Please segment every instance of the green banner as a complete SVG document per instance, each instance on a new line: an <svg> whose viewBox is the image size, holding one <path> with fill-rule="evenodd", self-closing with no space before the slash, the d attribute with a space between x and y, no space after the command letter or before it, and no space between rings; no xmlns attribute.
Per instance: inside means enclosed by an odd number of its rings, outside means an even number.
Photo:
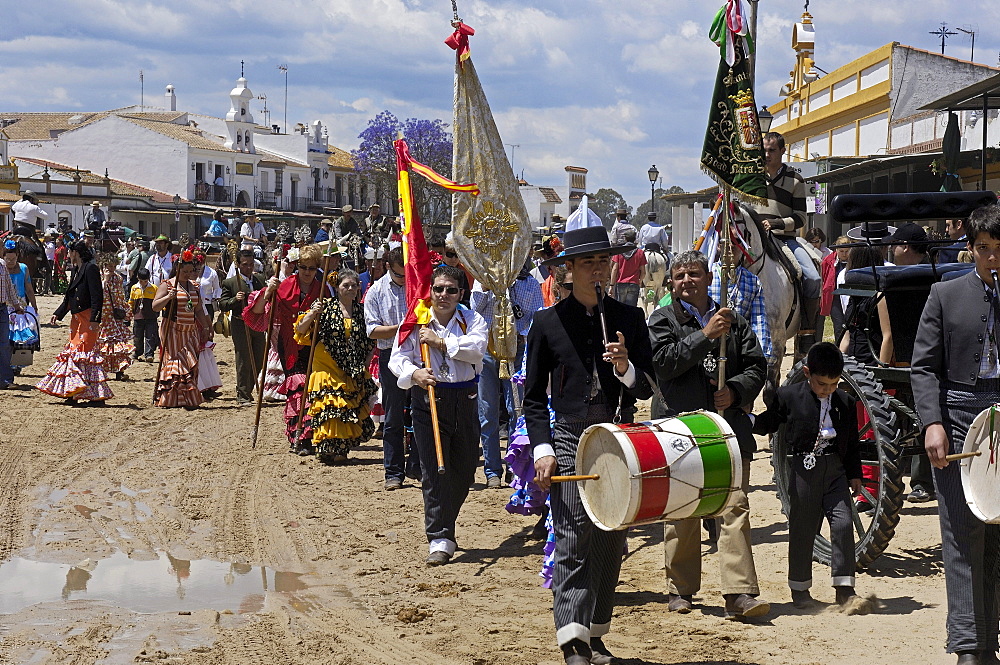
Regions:
<svg viewBox="0 0 1000 665"><path fill-rule="evenodd" d="M744 56L741 43L735 47L735 61L731 67L725 59L721 59L716 81L701 161L702 169L722 187L730 188L732 197L747 203L766 204L766 186L761 133L757 116L748 58Z"/></svg>

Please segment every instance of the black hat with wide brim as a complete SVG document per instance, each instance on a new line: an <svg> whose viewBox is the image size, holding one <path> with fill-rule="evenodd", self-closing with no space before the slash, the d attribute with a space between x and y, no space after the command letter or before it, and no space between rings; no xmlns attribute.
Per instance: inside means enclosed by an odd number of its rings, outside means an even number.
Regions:
<svg viewBox="0 0 1000 665"><path fill-rule="evenodd" d="M562 239L564 250L556 256L542 262L543 265L557 265L562 263L566 260L589 255L604 254L614 255L624 253L633 249L635 245L626 245L614 246L610 243L607 232L603 226L591 226L571 230L564 233Z"/></svg>

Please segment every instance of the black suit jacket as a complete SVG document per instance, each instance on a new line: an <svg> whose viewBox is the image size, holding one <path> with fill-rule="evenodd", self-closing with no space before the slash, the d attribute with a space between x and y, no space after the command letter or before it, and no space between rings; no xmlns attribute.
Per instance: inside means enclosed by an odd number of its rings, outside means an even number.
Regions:
<svg viewBox="0 0 1000 665"><path fill-rule="evenodd" d="M785 424L785 437L792 451L798 453L808 453L814 449L819 429L820 401L807 382L802 382L779 388L774 399L765 412L756 417L753 432L757 434L773 434L781 425ZM835 444L836 450L842 461L848 479L861 478L862 474L858 434L856 399L839 388L830 396L830 417L836 433Z"/></svg>
<svg viewBox="0 0 1000 665"><path fill-rule="evenodd" d="M242 274L237 271L237 274L230 278L226 279L222 282L222 295L218 303L219 307L221 311L230 311L232 318L242 320L242 313L247 303L246 297L241 303L235 299L238 292L248 293L246 283ZM265 281L263 276L259 273L253 273L251 277L251 281L254 292L265 287Z"/></svg>
<svg viewBox="0 0 1000 665"><path fill-rule="evenodd" d="M933 285L921 316L915 340L911 365L911 380L916 406L923 426L942 421L940 402L940 382L945 381L968 385L970 392L977 380L991 306L982 281L974 270L965 276Z"/></svg>
<svg viewBox="0 0 1000 665"><path fill-rule="evenodd" d="M669 306L658 309L650 316L649 325L657 381L663 398L664 411L655 410L652 417L675 416L681 413L702 409L714 410L714 393L717 389L709 382L714 378L705 365L707 356L718 358L720 339L709 340L703 333L701 325L677 300ZM759 342L746 319L734 312L736 318L727 341L727 375L726 384L735 394L734 404L722 414L732 427L745 457L751 456L756 449L750 421L742 407L751 405L765 384L767 364Z"/></svg>
<svg viewBox="0 0 1000 665"><path fill-rule="evenodd" d="M652 386L647 378L652 376L652 359L648 333L642 311L638 308L623 304L609 297L604 297L605 317L609 340L617 341L617 332L622 332L630 360L636 371L636 384L626 389L614 374L613 364L602 361L604 351L602 330L597 314L588 315L585 307L571 295L552 307L536 312L528 335L525 391L523 406L529 437L533 445L551 442L548 389L550 384L552 406L556 414L576 418L584 418L588 413L595 363L602 390L608 405L616 405L621 398L623 422L632 422L636 399L648 399L652 394Z"/></svg>
<svg viewBox="0 0 1000 665"><path fill-rule="evenodd" d="M94 261L87 261L76 270L68 286L67 291L62 302L54 313L58 320L62 320L67 312L74 314L90 309L90 322L101 323L103 303L103 289L100 276L100 270Z"/></svg>

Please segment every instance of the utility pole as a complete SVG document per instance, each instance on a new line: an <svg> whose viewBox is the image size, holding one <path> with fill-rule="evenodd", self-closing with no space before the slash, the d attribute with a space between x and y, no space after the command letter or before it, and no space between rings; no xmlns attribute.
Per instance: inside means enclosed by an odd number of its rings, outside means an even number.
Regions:
<svg viewBox="0 0 1000 665"><path fill-rule="evenodd" d="M264 125L270 128L269 117L270 112L267 106L267 98L265 93L260 93L262 94L257 96L257 100L262 100L264 103L262 112L264 116Z"/></svg>
<svg viewBox="0 0 1000 665"><path fill-rule="evenodd" d="M140 111L144 113L144 75L143 70L140 70L140 76L139 74L140 82L140 89L141 93L140 104Z"/></svg>
<svg viewBox="0 0 1000 665"><path fill-rule="evenodd" d="M278 65L278 69L284 73L285 81L284 104L284 126L283 133L287 134L287 110L288 88L288 68L286 64Z"/></svg>
<svg viewBox="0 0 1000 665"><path fill-rule="evenodd" d="M513 172L514 170L514 149L521 147L519 144L503 144L511 148L510 165Z"/></svg>
<svg viewBox="0 0 1000 665"><path fill-rule="evenodd" d="M974 61L974 50L976 30L971 26L967 27L969 28L956 27L956 30L966 34L970 35L971 39L971 45L969 61Z"/></svg>

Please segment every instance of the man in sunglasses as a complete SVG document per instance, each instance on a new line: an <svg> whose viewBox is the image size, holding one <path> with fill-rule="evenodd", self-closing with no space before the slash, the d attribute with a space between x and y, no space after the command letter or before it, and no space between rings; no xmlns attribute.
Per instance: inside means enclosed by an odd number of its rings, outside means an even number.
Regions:
<svg viewBox="0 0 1000 665"><path fill-rule="evenodd" d="M554 614L557 641L568 665L613 662L601 638L610 630L615 590L621 566L626 531L604 531L595 526L585 512L576 482L551 484L551 476L590 472L576 467L576 454L580 435L590 425L613 422L633 423L636 399L647 399L653 394L649 377L654 373L650 341L642 310L603 296L610 278L611 256L628 250L627 246L611 247L605 228L596 226L571 230L564 233L564 253L545 262L550 265L563 262L572 274L572 293L552 307L536 312L527 340L528 354L523 407L535 465L535 483L543 490L549 490L556 542L553 572ZM550 426L549 385L555 422Z"/></svg>
<svg viewBox="0 0 1000 665"><path fill-rule="evenodd" d="M432 315L429 323L408 336L401 345L396 337L388 369L398 377L398 387L411 390L411 413L414 430L414 438L422 469L425 529L429 544L428 566L447 564L456 551L456 519L473 481L479 457L478 379L487 349L488 328L484 319L470 309L459 309L461 272L458 268L440 264L433 270L431 294ZM438 473L438 469L430 407L429 385L435 387L437 416L443 453L444 473ZM421 344L429 349L429 364L425 367L421 358Z"/></svg>

